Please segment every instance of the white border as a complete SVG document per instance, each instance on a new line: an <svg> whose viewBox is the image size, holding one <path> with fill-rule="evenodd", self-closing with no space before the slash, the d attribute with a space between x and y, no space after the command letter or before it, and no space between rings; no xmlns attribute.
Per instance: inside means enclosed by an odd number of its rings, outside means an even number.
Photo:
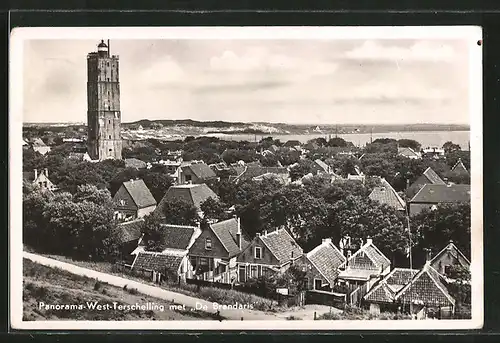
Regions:
<svg viewBox="0 0 500 343"><path fill-rule="evenodd" d="M477 45L477 41L482 39L482 28L472 26L429 27L207 27L203 28L189 27L150 28L143 27L103 28L18 28L12 30L10 44L10 107L9 111L10 181L10 294L11 325L13 329L50 330L67 330L74 329L97 330L144 330L148 329L167 330L187 330L195 332L202 330L408 330L431 330L480 329L483 324L483 262L482 145L482 48ZM470 84L471 166L472 239L471 243L472 299L472 320L462 320L390 321L391 325L386 321L197 321L195 327L192 321L36 321L30 322L22 321L22 250L22 154L23 80L23 44L25 40L36 39L101 39L102 37L114 39L323 39L457 39L469 41L470 47Z"/></svg>

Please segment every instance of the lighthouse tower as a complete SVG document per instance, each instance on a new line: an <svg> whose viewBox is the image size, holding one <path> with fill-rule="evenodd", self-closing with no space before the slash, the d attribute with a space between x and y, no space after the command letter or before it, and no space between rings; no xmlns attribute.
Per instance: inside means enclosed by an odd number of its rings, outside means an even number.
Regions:
<svg viewBox="0 0 500 343"><path fill-rule="evenodd" d="M102 39L97 48L97 52L90 52L87 56L88 82L87 81L88 131L88 153L92 160L118 159L122 159L121 121L120 102L119 67L119 60L118 56L110 55L109 39L107 45Z"/></svg>

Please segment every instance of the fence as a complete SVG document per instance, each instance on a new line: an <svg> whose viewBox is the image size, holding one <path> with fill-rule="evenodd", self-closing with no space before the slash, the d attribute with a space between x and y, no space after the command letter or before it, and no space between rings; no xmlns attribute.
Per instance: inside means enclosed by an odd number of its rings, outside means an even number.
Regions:
<svg viewBox="0 0 500 343"><path fill-rule="evenodd" d="M305 303L308 304L319 304L323 305L330 306L341 309L345 307L346 299L346 294L329 292L316 290L310 290L306 292L306 296Z"/></svg>

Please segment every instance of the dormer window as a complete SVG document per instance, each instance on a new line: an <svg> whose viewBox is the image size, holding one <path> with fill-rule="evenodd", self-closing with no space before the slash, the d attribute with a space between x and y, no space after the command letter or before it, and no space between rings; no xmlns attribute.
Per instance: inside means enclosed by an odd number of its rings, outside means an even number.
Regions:
<svg viewBox="0 0 500 343"><path fill-rule="evenodd" d="M119 201L120 205L123 206L125 205L125 199L124 201L123 199Z"/></svg>
<svg viewBox="0 0 500 343"><path fill-rule="evenodd" d="M210 238L206 238L205 241L205 250L212 250L212 242Z"/></svg>
<svg viewBox="0 0 500 343"><path fill-rule="evenodd" d="M254 251L254 255L255 259L261 259L262 257L262 248L260 247L255 247Z"/></svg>

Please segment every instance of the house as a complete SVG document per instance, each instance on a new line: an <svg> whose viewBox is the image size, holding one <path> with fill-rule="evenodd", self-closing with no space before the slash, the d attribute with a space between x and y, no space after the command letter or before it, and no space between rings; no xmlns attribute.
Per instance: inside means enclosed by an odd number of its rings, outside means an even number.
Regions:
<svg viewBox="0 0 500 343"><path fill-rule="evenodd" d="M283 146L291 149L300 150L301 145L300 141L296 140L288 140Z"/></svg>
<svg viewBox="0 0 500 343"><path fill-rule="evenodd" d="M415 269L403 268L394 268L393 270L371 288L371 289L363 298L365 303L369 304L370 312L374 314L377 314L385 311L396 312L399 305L395 302L395 298L399 291L410 282L410 281L419 271Z"/></svg>
<svg viewBox="0 0 500 343"><path fill-rule="evenodd" d="M465 203L470 202L471 195L470 194L470 185L462 184L428 184L423 186L420 190L409 202L409 211L411 215L417 214L423 210L428 209L432 210L437 208L440 204Z"/></svg>
<svg viewBox="0 0 500 343"><path fill-rule="evenodd" d="M466 168L461 159L460 157L458 160L452 168L451 171L456 174L461 175L469 175L469 171Z"/></svg>
<svg viewBox="0 0 500 343"><path fill-rule="evenodd" d="M406 193L408 197L408 198L412 198L424 185L429 184L445 185L446 183L440 178L436 172L429 167L428 167L420 177L407 189Z"/></svg>
<svg viewBox="0 0 500 343"><path fill-rule="evenodd" d="M243 283L252 278L257 278L264 275L268 275L271 273L282 273L286 271L294 261L302 257L303 253L302 249L285 229L281 228L271 232L266 231L262 234L257 234L248 247L241 252L237 257L238 271L238 282Z"/></svg>
<svg viewBox="0 0 500 343"><path fill-rule="evenodd" d="M322 243L306 254L305 254L298 260L297 264L302 267L302 271L306 271L307 283L307 289L312 290L319 290L332 292L333 290L339 273L338 268L346 262L346 258L332 242L331 239L323 239Z"/></svg>
<svg viewBox="0 0 500 343"><path fill-rule="evenodd" d="M445 157L445 153L444 149L435 147L429 147L422 149L422 156L425 157L431 158L438 159Z"/></svg>
<svg viewBox="0 0 500 343"><path fill-rule="evenodd" d="M217 179L217 175L215 173L207 164L203 163L192 163L185 166L181 166L179 170L178 183L181 184L191 183L194 184L201 184L211 180Z"/></svg>
<svg viewBox="0 0 500 343"><path fill-rule="evenodd" d="M407 147L398 147L398 155L404 157L411 159L421 159L421 155L420 153L415 151L411 148Z"/></svg>
<svg viewBox="0 0 500 343"><path fill-rule="evenodd" d="M383 276L389 274L391 262L373 243L372 239L368 238L365 244L362 245L355 253L351 255L351 250L347 250L347 261L340 268L340 272L338 277L342 283L355 287L365 285L367 290L371 288L371 286Z"/></svg>
<svg viewBox="0 0 500 343"><path fill-rule="evenodd" d="M53 191L57 190L57 187L52 183L48 177L49 176L48 169L46 168L39 171L38 169L34 169L34 172L23 172L23 178L26 182L30 183L40 190L44 190Z"/></svg>
<svg viewBox="0 0 500 343"><path fill-rule="evenodd" d="M134 252L141 242L143 229L145 222L143 218L133 220L117 224L112 232L112 235L119 246L118 249L120 256L120 260L124 261L125 263L132 264L135 258Z"/></svg>
<svg viewBox="0 0 500 343"><path fill-rule="evenodd" d="M274 174L281 180L286 180L285 184L289 182L289 170L285 167L266 167L249 165L245 165L242 172L234 176L230 176L230 180L236 182L236 183L243 180L256 179L260 179L264 175Z"/></svg>
<svg viewBox="0 0 500 343"><path fill-rule="evenodd" d="M193 276L193 269L188 256L189 250L201 234L201 227L191 226L186 226L166 224L161 224L161 242L159 242L163 247L162 252L147 251L147 245L148 237L145 235L140 242L140 245L131 253L136 255L131 268L137 270L151 272L160 272L170 280L179 281L184 280Z"/></svg>
<svg viewBox="0 0 500 343"><path fill-rule="evenodd" d="M189 251L189 258L194 269L196 277L206 280L230 283L237 281L237 257L251 242L241 226L240 217L230 219L210 224L203 231L193 244Z"/></svg>
<svg viewBox="0 0 500 343"><path fill-rule="evenodd" d="M23 149L25 149L29 148L29 144L24 138L22 141L22 145Z"/></svg>
<svg viewBox="0 0 500 343"><path fill-rule="evenodd" d="M450 241L450 243L433 257L430 261L430 265L442 276L449 279L449 268L452 266L459 266L468 270L470 270L470 262L466 256L458 249L454 243Z"/></svg>
<svg viewBox="0 0 500 343"><path fill-rule="evenodd" d="M50 152L51 148L44 143L40 138L36 138L31 144L32 149L35 151L39 152L40 154L45 155L46 153Z"/></svg>
<svg viewBox="0 0 500 343"><path fill-rule="evenodd" d="M71 159L75 159L74 160L91 162L92 160L89 154L85 151L86 152L70 152L69 156L67 156Z"/></svg>
<svg viewBox="0 0 500 343"><path fill-rule="evenodd" d="M330 174L334 173L333 172L333 170L331 166L330 166L320 159L317 159L313 162L321 169L317 171L320 172Z"/></svg>
<svg viewBox="0 0 500 343"><path fill-rule="evenodd" d="M116 193L113 198L115 212L115 216L117 220L125 221L138 218L141 218L155 210L157 203L150 191L142 179L137 179L124 182L122 184Z"/></svg>
<svg viewBox="0 0 500 343"><path fill-rule="evenodd" d="M454 313L455 307L455 300L450 294L447 288L445 280L431 265L429 260L424 266L394 297L394 301L400 305L403 311L408 313L411 309L412 314L416 314L417 318L424 318L428 316L429 312L438 312L440 317L444 317Z"/></svg>
<svg viewBox="0 0 500 343"><path fill-rule="evenodd" d="M126 169L127 168L142 169L146 169L147 167L147 163L136 158L126 158L128 159L124 159Z"/></svg>
<svg viewBox="0 0 500 343"><path fill-rule="evenodd" d="M183 201L189 204L194 206L201 215L201 204L209 198L213 198L215 200L219 200L219 197L205 184L186 184L184 185L173 185L168 189L158 205L157 210L161 212L165 203L174 201L178 200Z"/></svg>
<svg viewBox="0 0 500 343"><path fill-rule="evenodd" d="M374 188L369 196L370 199L389 206L399 211L404 211L406 208L406 204L405 202L394 189L384 178L380 178L382 185Z"/></svg>

